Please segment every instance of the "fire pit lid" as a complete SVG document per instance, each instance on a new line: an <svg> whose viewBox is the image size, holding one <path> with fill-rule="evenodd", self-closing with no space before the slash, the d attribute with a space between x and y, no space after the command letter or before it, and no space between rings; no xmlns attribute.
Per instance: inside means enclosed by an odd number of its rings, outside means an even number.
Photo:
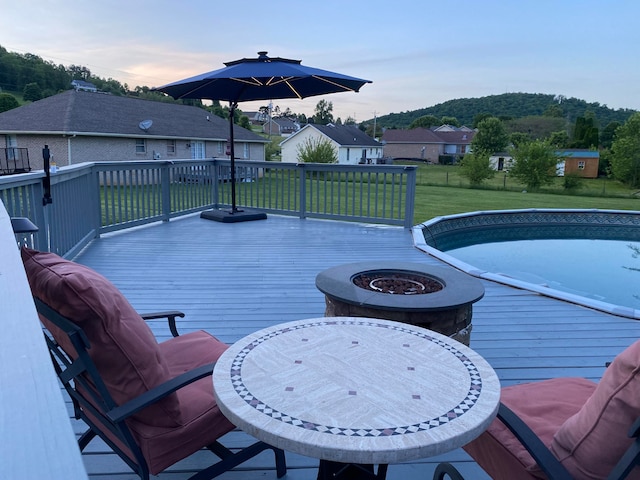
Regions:
<svg viewBox="0 0 640 480"><path fill-rule="evenodd" d="M445 310L466 305L480 300L484 295L484 287L478 279L449 267L444 267L408 262L375 261L340 265L326 270L316 276L316 287L328 297L351 304L388 310L429 311ZM353 278L365 272L381 272L415 274L432 278L444 286L441 290L427 294L415 295L397 295L374 291L356 286L353 282Z"/></svg>

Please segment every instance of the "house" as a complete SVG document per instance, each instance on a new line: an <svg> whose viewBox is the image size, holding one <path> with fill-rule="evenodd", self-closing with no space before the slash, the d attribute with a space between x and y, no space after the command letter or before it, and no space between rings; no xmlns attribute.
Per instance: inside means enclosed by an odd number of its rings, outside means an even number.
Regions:
<svg viewBox="0 0 640 480"><path fill-rule="evenodd" d="M251 125L261 125L268 120L268 113L261 111L242 111L242 115L247 116Z"/></svg>
<svg viewBox="0 0 640 480"><path fill-rule="evenodd" d="M566 174L576 174L581 177L588 178L597 178L599 165L599 152L595 151L579 149L573 149L569 150L560 150L555 152L559 159L556 165L556 176L563 176ZM489 160L492 168L498 171L508 171L514 165L515 161L509 153L499 152L491 156Z"/></svg>
<svg viewBox="0 0 640 480"><path fill-rule="evenodd" d="M208 112L202 108L78 90L70 90L5 112L0 113L0 135L5 136L6 147L27 148L32 169L43 169L42 150L47 144L58 167L90 161L99 161L195 159L227 156L226 146L229 135L229 126L227 121ZM264 160L264 148L268 140L240 126L234 126L235 156L240 159Z"/></svg>
<svg viewBox="0 0 640 480"><path fill-rule="evenodd" d="M337 151L338 163L343 164L361 164L382 163L383 145L367 135L354 125L340 125L330 124L326 125L308 124L307 125L281 142L282 162L298 163L298 149L308 141L314 141L322 139L329 140Z"/></svg>
<svg viewBox="0 0 640 480"><path fill-rule="evenodd" d="M288 118L282 117L277 117L267 121L263 124L262 129L263 133L269 134L269 135L286 136L290 135L300 130L300 125L296 122Z"/></svg>
<svg viewBox="0 0 640 480"><path fill-rule="evenodd" d="M79 90L91 92L96 92L98 91L97 87L93 84L89 82L82 80L76 80L78 79L71 81L71 85L75 90Z"/></svg>
<svg viewBox="0 0 640 480"><path fill-rule="evenodd" d="M599 152L590 150L580 149L572 149L570 150L564 150L557 152L558 156L562 157L562 173L559 173L559 177L565 174L576 174L581 177L588 178L598 178L599 162Z"/></svg>
<svg viewBox="0 0 640 480"><path fill-rule="evenodd" d="M497 171L504 171L508 172L513 165L514 164L514 160L510 153L506 152L497 152L489 157L489 160L491 168Z"/></svg>
<svg viewBox="0 0 640 480"><path fill-rule="evenodd" d="M416 128L407 130L395 129L386 129L381 139L384 146L384 156L396 159L405 159L422 161L430 163L454 163L471 150L471 142L476 132L467 128L458 130L456 127L444 126L436 129Z"/></svg>

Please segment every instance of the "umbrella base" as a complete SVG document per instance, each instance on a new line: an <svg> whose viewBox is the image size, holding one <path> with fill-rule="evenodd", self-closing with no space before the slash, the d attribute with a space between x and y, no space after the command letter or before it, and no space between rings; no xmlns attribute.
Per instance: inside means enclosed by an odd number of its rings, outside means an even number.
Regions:
<svg viewBox="0 0 640 480"><path fill-rule="evenodd" d="M226 223L232 223L250 221L267 219L267 213L248 210L237 210L233 212L229 210L212 209L214 210L208 210L201 213L200 217L206 219Z"/></svg>

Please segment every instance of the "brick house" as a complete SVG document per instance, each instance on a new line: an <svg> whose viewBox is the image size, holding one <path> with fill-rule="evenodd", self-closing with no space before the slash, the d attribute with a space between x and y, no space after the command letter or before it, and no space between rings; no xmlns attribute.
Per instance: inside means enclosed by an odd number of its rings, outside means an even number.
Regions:
<svg viewBox="0 0 640 480"><path fill-rule="evenodd" d="M226 158L226 145L229 134L229 122L212 114L201 108L84 91L70 90L5 112L0 113L0 136L5 136L5 142L0 141L0 147L27 148L32 169L43 169L42 148L47 144L57 165L62 166L91 161L104 161L194 159L217 157ZM264 160L264 146L269 141L258 135L236 125L234 129L235 151L238 159Z"/></svg>
<svg viewBox="0 0 640 480"><path fill-rule="evenodd" d="M397 129L387 129L383 134L381 140L384 145L384 156L396 159L406 159L437 163L444 159L454 162L458 161L464 154L469 152L471 144L475 131L466 128L456 129L455 127L445 128L440 127L437 129L417 128L405 130Z"/></svg>

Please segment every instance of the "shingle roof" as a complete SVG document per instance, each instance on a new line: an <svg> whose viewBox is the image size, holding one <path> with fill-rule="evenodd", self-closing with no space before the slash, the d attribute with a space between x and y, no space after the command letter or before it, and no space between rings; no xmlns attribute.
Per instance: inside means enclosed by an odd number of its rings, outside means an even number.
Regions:
<svg viewBox="0 0 640 480"><path fill-rule="evenodd" d="M404 129L386 129L381 139L387 143L411 143L464 144L470 144L475 132L463 131L464 130L454 131L435 131L424 128Z"/></svg>
<svg viewBox="0 0 640 480"><path fill-rule="evenodd" d="M194 139L225 140L229 137L229 126L228 121L212 114L201 108L112 95L108 94L70 90L0 114L0 133L43 133L175 138ZM234 125L234 140L246 141L267 142L264 138L244 128ZM140 128L140 121L151 120L153 125L145 131Z"/></svg>
<svg viewBox="0 0 640 480"><path fill-rule="evenodd" d="M315 128L325 135L333 140L337 143L343 146L380 147L380 143L375 140L362 131L357 126L351 125L337 125L331 124L327 125L311 124L308 126Z"/></svg>

